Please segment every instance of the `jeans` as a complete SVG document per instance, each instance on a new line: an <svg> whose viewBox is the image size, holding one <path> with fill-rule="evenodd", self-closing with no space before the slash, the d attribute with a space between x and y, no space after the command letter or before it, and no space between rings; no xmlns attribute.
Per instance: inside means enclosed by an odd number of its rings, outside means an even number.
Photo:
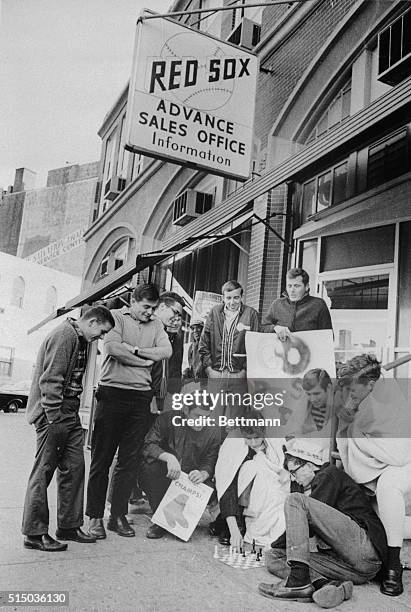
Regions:
<svg viewBox="0 0 411 612"><path fill-rule="evenodd" d="M83 523L84 471L83 432L77 411L65 411L63 403L62 414L58 421L50 426L44 413L35 422L37 438L37 447L34 464L29 480L24 505L22 533L26 535L40 535L48 533L49 525L49 514L47 489L57 468L57 528L67 529L80 527Z"/></svg>
<svg viewBox="0 0 411 612"><path fill-rule="evenodd" d="M300 493L292 493L287 497L284 508L286 520L287 550L275 549L268 554L267 566L270 571L281 576L285 575L286 562L295 561L307 564L310 568L311 580L321 577L342 580L350 580L355 584L362 584L374 578L380 569L381 561L374 547L369 538L366 530L361 527L351 518L326 504ZM310 553L310 529L332 548Z"/></svg>
<svg viewBox="0 0 411 612"><path fill-rule="evenodd" d="M109 469L118 448L117 462L113 473L112 482L111 516L122 516L128 513L128 501L133 486L136 479L141 449L146 435L154 419L150 411L150 406L152 395L152 391L140 391L104 386L100 386L96 394L97 401L95 422L92 438L90 472L87 493L87 505L86 514L91 518L103 518L108 484Z"/></svg>

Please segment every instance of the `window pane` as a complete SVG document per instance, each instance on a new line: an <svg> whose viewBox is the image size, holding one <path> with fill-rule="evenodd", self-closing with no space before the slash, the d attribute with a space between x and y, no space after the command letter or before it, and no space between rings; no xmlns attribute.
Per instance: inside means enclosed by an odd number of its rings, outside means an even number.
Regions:
<svg viewBox="0 0 411 612"><path fill-rule="evenodd" d="M391 38L390 45L391 53L390 64L393 65L401 59L401 52L402 44L401 46L402 23L402 19L399 19L391 25Z"/></svg>
<svg viewBox="0 0 411 612"><path fill-rule="evenodd" d="M316 212L328 207L331 203L331 171L329 171L318 178L318 186L317 201Z"/></svg>
<svg viewBox="0 0 411 612"><path fill-rule="evenodd" d="M345 163L339 166L334 169L333 194L333 204L337 204L345 200L346 196L347 176L347 161Z"/></svg>
<svg viewBox="0 0 411 612"><path fill-rule="evenodd" d="M318 240L308 240L300 243L300 257L299 266L303 268L308 274L310 278L311 292L314 293L315 289L313 285L315 277L317 256Z"/></svg>
<svg viewBox="0 0 411 612"><path fill-rule="evenodd" d="M388 309L388 290L389 278L387 274L376 276L369 276L329 281L325 282L328 296L331 300L331 305L333 309L353 309L357 310L380 309Z"/></svg>
<svg viewBox="0 0 411 612"><path fill-rule="evenodd" d="M332 103L329 108L328 117L328 127L330 128L336 124L341 121L342 115L342 97L340 94Z"/></svg>
<svg viewBox="0 0 411 612"><path fill-rule="evenodd" d="M368 188L379 185L408 171L409 171L409 166L407 142L407 133L405 129L404 131L369 149L367 177Z"/></svg>
<svg viewBox="0 0 411 612"><path fill-rule="evenodd" d="M342 98L342 119L343 119L350 115L351 97L351 87L350 87L344 91Z"/></svg>
<svg viewBox="0 0 411 612"><path fill-rule="evenodd" d="M322 242L321 265L321 271L329 271L362 266L390 263L394 262L394 226L390 225L366 230L362 230L358 231L323 237Z"/></svg>
<svg viewBox="0 0 411 612"><path fill-rule="evenodd" d="M320 120L317 126L317 136L319 136L327 131L328 127L328 113L326 112Z"/></svg>
<svg viewBox="0 0 411 612"><path fill-rule="evenodd" d="M314 210L315 194L315 185L316 181L313 179L303 185L302 209L301 212L301 223L305 223L309 215L313 214Z"/></svg>

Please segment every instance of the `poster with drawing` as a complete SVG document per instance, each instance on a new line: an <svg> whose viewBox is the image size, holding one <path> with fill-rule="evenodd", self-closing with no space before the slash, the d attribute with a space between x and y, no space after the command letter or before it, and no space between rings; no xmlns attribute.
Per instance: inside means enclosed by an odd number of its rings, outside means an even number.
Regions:
<svg viewBox="0 0 411 612"><path fill-rule="evenodd" d="M295 332L286 342L281 342L275 333L268 333L246 332L247 373L250 393L280 393L283 399L282 404L264 408L264 416L277 418L281 419L281 430L276 435L294 434L298 431L302 431L307 409L307 399L302 386L302 380L305 373L315 368L323 369L328 373L331 379L335 378L334 340L332 330L312 330L314 331Z"/></svg>
<svg viewBox="0 0 411 612"><path fill-rule="evenodd" d="M177 480L171 481L170 485L152 518L152 522L162 527L174 535L185 541L188 541L200 520L210 498L212 493L212 488L204 484L196 485L190 481L187 474L182 472Z"/></svg>
<svg viewBox="0 0 411 612"><path fill-rule="evenodd" d="M209 313L214 306L222 302L222 298L221 294L214 293L205 291L196 291L193 303L192 320L196 320L199 319L205 321Z"/></svg>

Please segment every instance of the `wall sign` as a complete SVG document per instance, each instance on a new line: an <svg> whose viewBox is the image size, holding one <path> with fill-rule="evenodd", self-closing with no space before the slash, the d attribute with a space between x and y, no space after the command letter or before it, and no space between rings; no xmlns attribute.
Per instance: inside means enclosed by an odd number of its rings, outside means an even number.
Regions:
<svg viewBox="0 0 411 612"><path fill-rule="evenodd" d="M239 47L222 41L207 34L193 30L169 18L160 18L137 22L134 56L127 108L126 148L132 151L207 170L207 172L242 180L249 178L250 171L258 62L255 55Z"/></svg>

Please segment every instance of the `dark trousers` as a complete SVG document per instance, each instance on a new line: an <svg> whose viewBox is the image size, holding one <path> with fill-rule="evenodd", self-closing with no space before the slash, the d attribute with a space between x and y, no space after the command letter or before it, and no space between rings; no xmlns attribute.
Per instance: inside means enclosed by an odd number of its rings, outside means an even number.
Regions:
<svg viewBox="0 0 411 612"><path fill-rule="evenodd" d="M139 478L139 483L146 494L153 512L155 512L169 486L172 481L167 476L167 465L164 461L156 460L151 463L145 463L142 467Z"/></svg>
<svg viewBox="0 0 411 612"><path fill-rule="evenodd" d="M50 426L44 414L36 420L37 447L33 469L30 475L25 499L22 528L22 533L26 535L39 535L48 533L49 525L49 512L47 494L47 489L57 468L57 528L67 529L80 527L83 523L84 468L83 432L78 413L68 411L60 420Z"/></svg>
<svg viewBox="0 0 411 612"><path fill-rule="evenodd" d="M87 505L86 514L91 518L103 518L108 484L109 469L118 448L117 462L113 474L112 483L111 516L121 516L128 513L128 501L137 473L141 450L145 436L153 421L153 416L150 411L150 406L152 395L152 391L137 391L105 386L100 386L96 394L97 401L95 422L92 439L90 472L87 493Z"/></svg>

